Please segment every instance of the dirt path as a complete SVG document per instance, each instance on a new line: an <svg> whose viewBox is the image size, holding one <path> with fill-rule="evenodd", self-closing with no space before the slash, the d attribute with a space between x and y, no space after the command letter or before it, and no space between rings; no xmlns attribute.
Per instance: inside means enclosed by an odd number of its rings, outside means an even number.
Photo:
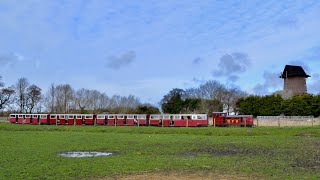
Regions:
<svg viewBox="0 0 320 180"><path fill-rule="evenodd" d="M101 178L101 180L213 180L211 179L220 180L239 180L256 179L260 179L257 177L252 177L236 175L232 175L220 174L208 172L201 172L187 173L177 172L174 172L170 173L148 173L132 175L120 176L111 177Z"/></svg>

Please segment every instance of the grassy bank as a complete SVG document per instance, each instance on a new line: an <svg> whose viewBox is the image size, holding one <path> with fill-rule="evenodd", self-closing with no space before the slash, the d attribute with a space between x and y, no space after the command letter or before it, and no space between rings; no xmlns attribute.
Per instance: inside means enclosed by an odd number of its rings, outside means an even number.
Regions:
<svg viewBox="0 0 320 180"><path fill-rule="evenodd" d="M55 179L60 178L88 178L101 177L148 172L170 172L174 171L191 172L196 171L222 173L236 175L243 175L251 177L296 178L320 178L320 127L289 127L227 128L168 128L146 127L122 127L54 126L21 125L4 123L0 123L0 179L49 178ZM56 153L73 150L96 150L117 153L113 156L89 158L71 158L59 157Z"/></svg>

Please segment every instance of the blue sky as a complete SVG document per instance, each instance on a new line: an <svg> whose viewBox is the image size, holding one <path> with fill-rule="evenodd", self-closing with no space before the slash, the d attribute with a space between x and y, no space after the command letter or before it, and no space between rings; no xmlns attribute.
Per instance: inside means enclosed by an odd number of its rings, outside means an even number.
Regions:
<svg viewBox="0 0 320 180"><path fill-rule="evenodd" d="M199 1L191 0L178 1L168 0L159 1L105 0L47 0L43 1L35 0L0 0L0 74L7 86L14 84L21 77L26 77L45 91L51 83L59 84L69 83L76 89L82 88L96 89L110 96L115 94L124 95L132 94L139 97L144 102L156 103L173 88L186 88L195 87L208 80L217 80L229 87L239 87L243 90L253 94L266 94L282 88L282 81L278 77L286 64L302 65L311 77L307 82L310 93L320 93L320 1L280 1L276 0L262 1L209 1L203 0Z"/></svg>

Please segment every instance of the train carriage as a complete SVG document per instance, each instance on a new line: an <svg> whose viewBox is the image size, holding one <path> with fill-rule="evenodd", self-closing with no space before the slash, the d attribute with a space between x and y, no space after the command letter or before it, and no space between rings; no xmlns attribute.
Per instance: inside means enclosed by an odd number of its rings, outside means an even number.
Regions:
<svg viewBox="0 0 320 180"><path fill-rule="evenodd" d="M49 124L57 124L57 115L55 114L50 114L49 119Z"/></svg>
<svg viewBox="0 0 320 180"><path fill-rule="evenodd" d="M19 124L23 124L25 120L25 114L19 114L17 120L18 125Z"/></svg>
<svg viewBox="0 0 320 180"><path fill-rule="evenodd" d="M35 124L33 125L38 124L39 124L39 115L37 114L32 114L31 119L31 124Z"/></svg>
<svg viewBox="0 0 320 180"><path fill-rule="evenodd" d="M96 124L99 125L106 125L107 117L107 115L103 114L98 114L96 117Z"/></svg>
<svg viewBox="0 0 320 180"><path fill-rule="evenodd" d="M127 114L126 117L126 125L129 126L134 126L135 125L136 115L132 114Z"/></svg>
<svg viewBox="0 0 320 180"><path fill-rule="evenodd" d="M178 127L183 127L187 126L187 119L192 117L188 117L187 115L178 114L174 114L176 115L173 115L173 126Z"/></svg>
<svg viewBox="0 0 320 180"><path fill-rule="evenodd" d="M75 115L75 124L78 125L82 125L83 123L83 115L79 114Z"/></svg>
<svg viewBox="0 0 320 180"><path fill-rule="evenodd" d="M208 119L206 114L191 114L186 117L191 117L187 119L187 126L192 127L208 126Z"/></svg>
<svg viewBox="0 0 320 180"><path fill-rule="evenodd" d="M59 114L58 117L58 124L61 125L66 125L66 115L64 114Z"/></svg>
<svg viewBox="0 0 320 180"><path fill-rule="evenodd" d="M16 123L17 122L18 114L10 114L9 118L9 122L12 123Z"/></svg>
<svg viewBox="0 0 320 180"><path fill-rule="evenodd" d="M112 114L109 114L107 120L108 121L107 125L110 126L115 126L116 124L116 115Z"/></svg>
<svg viewBox="0 0 320 180"><path fill-rule="evenodd" d="M165 127L168 127L173 125L173 115L165 114L163 114L162 117L161 121L161 125Z"/></svg>
<svg viewBox="0 0 320 180"><path fill-rule="evenodd" d="M124 126L125 124L125 116L123 114L119 114L115 116L116 118L116 125L119 126Z"/></svg>
<svg viewBox="0 0 320 180"><path fill-rule="evenodd" d="M87 125L94 125L94 115L92 114L87 114L83 115L84 117L84 124Z"/></svg>
<svg viewBox="0 0 320 180"><path fill-rule="evenodd" d="M161 114L151 114L149 120L149 125L154 126L160 126L161 120L161 116L162 118Z"/></svg>
<svg viewBox="0 0 320 180"><path fill-rule="evenodd" d="M38 114L39 122L41 124L49 124L49 115L47 114Z"/></svg>
<svg viewBox="0 0 320 180"><path fill-rule="evenodd" d="M147 115L145 114L141 114L137 115L137 123L140 127L140 125L146 126L148 123L147 119Z"/></svg>
<svg viewBox="0 0 320 180"><path fill-rule="evenodd" d="M75 115L71 114L67 114L69 115L66 115L66 121L67 125L74 125L74 121Z"/></svg>

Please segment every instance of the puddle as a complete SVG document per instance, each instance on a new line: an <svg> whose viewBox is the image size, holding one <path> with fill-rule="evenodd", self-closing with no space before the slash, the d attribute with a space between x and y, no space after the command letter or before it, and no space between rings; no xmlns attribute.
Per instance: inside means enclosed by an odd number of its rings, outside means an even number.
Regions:
<svg viewBox="0 0 320 180"><path fill-rule="evenodd" d="M113 155L113 153L109 152L90 151L70 151L68 152L64 152L57 154L64 157L80 158L89 157L109 156Z"/></svg>

